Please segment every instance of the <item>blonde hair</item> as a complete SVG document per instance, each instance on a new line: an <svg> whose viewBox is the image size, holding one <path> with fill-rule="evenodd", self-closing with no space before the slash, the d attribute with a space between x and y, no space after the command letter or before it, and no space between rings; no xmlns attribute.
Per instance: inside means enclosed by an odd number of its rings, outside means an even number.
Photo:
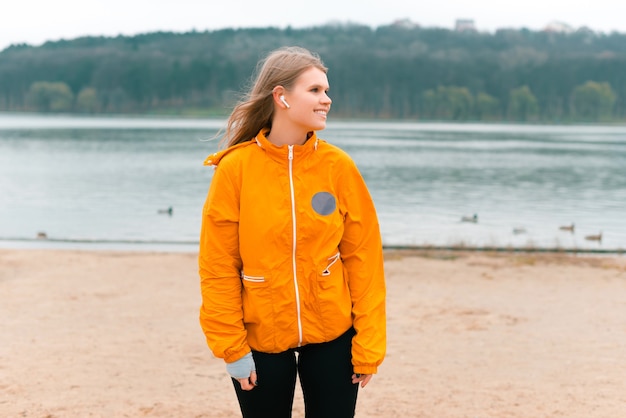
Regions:
<svg viewBox="0 0 626 418"><path fill-rule="evenodd" d="M318 68L327 74L327 69L318 55L304 48L298 47L284 47L273 51L257 64L256 73L251 89L234 108L227 122L225 134L220 143L228 147L247 141L255 137L262 128L271 129L274 112L273 93L274 88L279 85L289 91L300 74L312 67Z"/></svg>

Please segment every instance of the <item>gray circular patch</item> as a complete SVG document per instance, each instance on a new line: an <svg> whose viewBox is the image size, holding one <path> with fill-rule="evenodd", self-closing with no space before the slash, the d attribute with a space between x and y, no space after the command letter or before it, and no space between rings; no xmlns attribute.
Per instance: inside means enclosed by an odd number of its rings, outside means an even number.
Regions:
<svg viewBox="0 0 626 418"><path fill-rule="evenodd" d="M321 215L329 215L334 212L336 206L336 202L335 197L331 194L327 192L318 192L313 196L312 201L312 206L315 211L316 212Z"/></svg>

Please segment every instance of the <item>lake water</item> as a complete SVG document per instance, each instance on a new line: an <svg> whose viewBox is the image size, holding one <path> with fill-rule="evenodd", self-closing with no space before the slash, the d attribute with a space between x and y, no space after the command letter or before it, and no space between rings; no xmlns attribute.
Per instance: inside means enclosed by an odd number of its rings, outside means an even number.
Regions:
<svg viewBox="0 0 626 418"><path fill-rule="evenodd" d="M345 149L356 161L371 191L379 216L385 246L447 246L624 250L626 246L626 126L546 126L350 121L331 121L319 136ZM225 121L152 118L53 116L0 113L0 246L18 248L46 247L195 250L200 226L200 213L214 169L201 165L205 157L217 149L216 141L208 141L223 125ZM602 232L602 241L587 241L584 236ZM462 216L478 215L478 223L461 222ZM574 232L559 230L559 226L575 224ZM45 232L49 240L36 240L38 232ZM172 206L172 216L157 212Z"/></svg>

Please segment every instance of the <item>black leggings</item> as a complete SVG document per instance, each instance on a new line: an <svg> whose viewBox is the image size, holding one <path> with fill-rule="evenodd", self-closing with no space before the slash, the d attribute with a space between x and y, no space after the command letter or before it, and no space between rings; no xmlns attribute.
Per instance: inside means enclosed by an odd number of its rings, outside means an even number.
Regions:
<svg viewBox="0 0 626 418"><path fill-rule="evenodd" d="M291 418L297 373L299 375L305 406L305 418L354 418L358 388L358 384L352 384L351 341L355 333L352 328L338 338L330 342L308 345L276 354L269 354L252 351L257 371L258 386L250 391L243 391L238 381L232 378L240 406L244 418Z"/></svg>

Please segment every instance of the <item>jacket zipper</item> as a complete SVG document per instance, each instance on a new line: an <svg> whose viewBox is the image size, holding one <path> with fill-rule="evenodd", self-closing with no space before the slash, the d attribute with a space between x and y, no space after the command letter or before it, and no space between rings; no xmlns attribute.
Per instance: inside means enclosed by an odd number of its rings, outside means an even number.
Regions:
<svg viewBox="0 0 626 418"><path fill-rule="evenodd" d="M298 347L301 347L303 336L301 314L299 289L298 287L296 255L296 244L297 240L296 223L295 197L293 181L293 145L288 145L289 177L291 200L292 222L292 259L293 277L295 292L297 314L298 332Z"/></svg>

